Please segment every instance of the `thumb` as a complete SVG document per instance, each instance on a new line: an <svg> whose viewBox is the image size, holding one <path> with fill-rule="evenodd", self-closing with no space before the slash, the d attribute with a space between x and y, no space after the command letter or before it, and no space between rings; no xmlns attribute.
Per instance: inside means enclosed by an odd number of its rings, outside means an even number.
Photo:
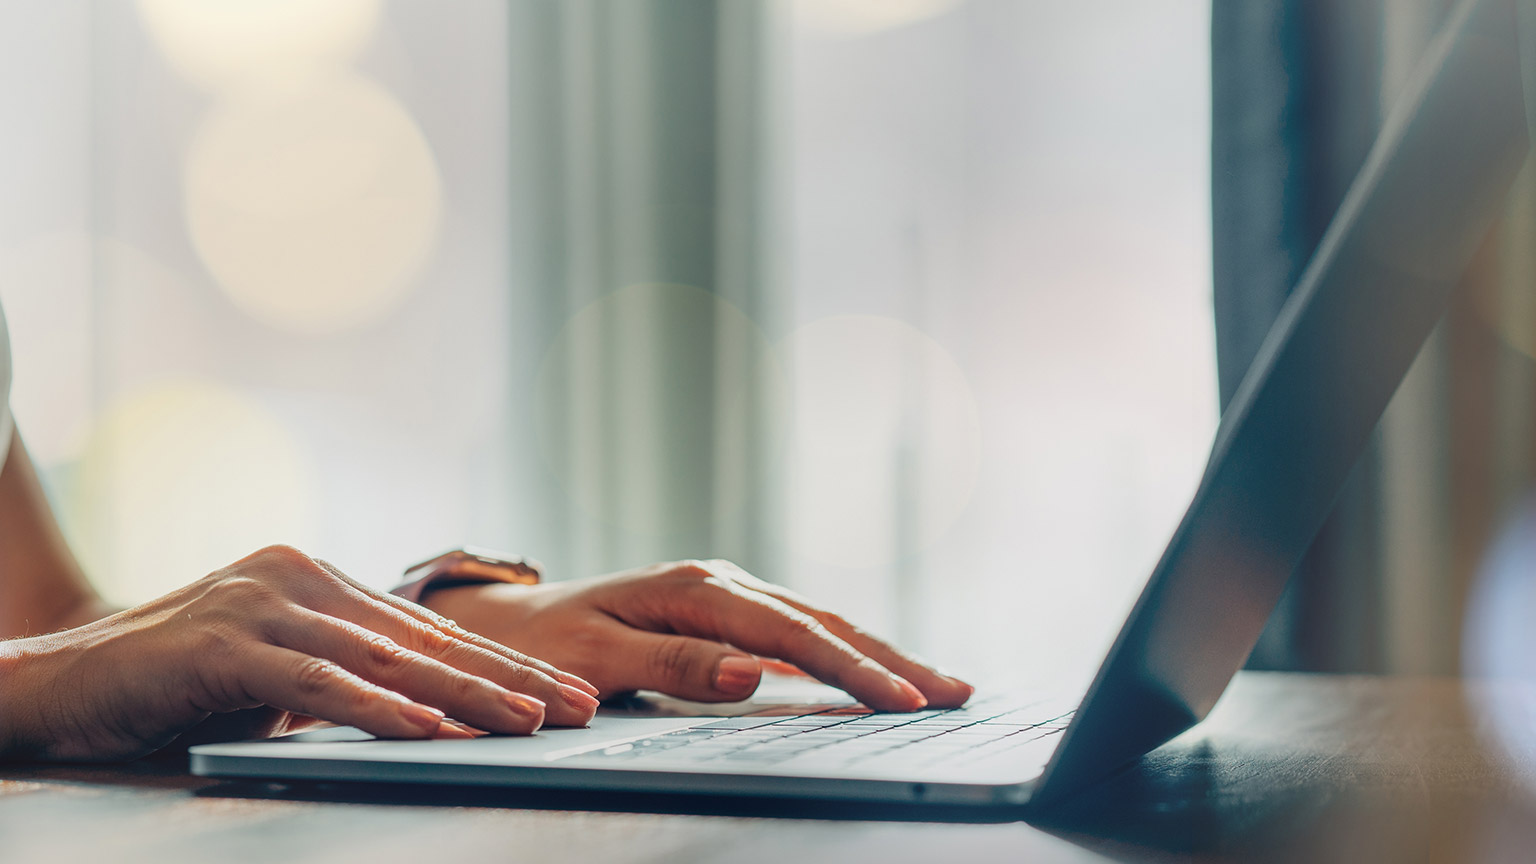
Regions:
<svg viewBox="0 0 1536 864"><path fill-rule="evenodd" d="M747 698L756 690L762 676L762 667L756 657L718 642L686 636L655 634L634 630L628 639L633 643L623 652L625 658L621 663L635 664L624 675L631 688L656 690L679 698L704 702L738 701Z"/></svg>

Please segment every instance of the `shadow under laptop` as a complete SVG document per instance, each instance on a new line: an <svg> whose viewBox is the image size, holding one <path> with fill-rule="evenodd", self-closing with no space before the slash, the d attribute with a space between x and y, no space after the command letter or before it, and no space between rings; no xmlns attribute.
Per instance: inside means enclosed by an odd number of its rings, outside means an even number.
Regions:
<svg viewBox="0 0 1536 864"><path fill-rule="evenodd" d="M972 823L1005 823L1022 821L1025 813L1018 805L987 808L895 803L844 802L819 800L663 793L639 793L580 790L515 789L492 787L383 783L240 780L221 782L194 791L198 797L231 798L401 806L480 807L545 810L724 816L805 820Z"/></svg>
<svg viewBox="0 0 1536 864"><path fill-rule="evenodd" d="M1160 749L1091 790L1049 808L1031 807L1026 820L1034 827L1113 860L1139 861L1170 855L1267 860L1323 862L1467 860L1488 814L1485 803L1460 794L1455 788L1430 788L1410 771L1393 770L1345 752L1330 750L1216 748L1205 741Z"/></svg>
<svg viewBox="0 0 1536 864"><path fill-rule="evenodd" d="M1274 837L1282 836L1306 820L1320 799L1316 790L1247 787L1240 792L1227 788L1227 778L1250 772L1256 777L1267 776L1289 757L1278 757L1272 765L1248 759L1240 769L1205 743L1172 752L1156 751L1089 790L1054 805L1030 808L1027 821L1041 830L1109 856L1139 858L1149 850L1179 854L1221 854L1269 846Z"/></svg>

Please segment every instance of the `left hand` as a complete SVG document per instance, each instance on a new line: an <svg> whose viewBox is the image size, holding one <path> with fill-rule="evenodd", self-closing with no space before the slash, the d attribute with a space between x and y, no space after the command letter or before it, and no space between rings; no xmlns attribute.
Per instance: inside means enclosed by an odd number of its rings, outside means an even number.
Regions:
<svg viewBox="0 0 1536 864"><path fill-rule="evenodd" d="M596 686L604 697L645 688L692 700L711 702L744 700L756 690L763 669L758 655L789 662L827 683L839 687L877 711L905 711L962 706L974 690L969 684L941 673L789 591L756 578L726 560L663 563L592 579L536 585L491 584L438 589L425 597L426 605L470 630L579 676Z"/></svg>

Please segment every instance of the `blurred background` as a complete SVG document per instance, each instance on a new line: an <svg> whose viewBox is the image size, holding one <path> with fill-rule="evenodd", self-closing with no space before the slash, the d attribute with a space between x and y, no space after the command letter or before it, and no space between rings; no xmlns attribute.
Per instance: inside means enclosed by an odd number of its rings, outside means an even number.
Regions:
<svg viewBox="0 0 1536 864"><path fill-rule="evenodd" d="M291 542L380 587L408 564L465 542L533 554L561 579L678 557L728 556L973 675L1046 683L1090 672L1191 493L1217 418L1209 243L1209 13L1203 2L1038 4L998 0L817 0L806 2L248 0L38 1L1 6L0 291L15 341L14 411L89 573L119 603L147 599L271 542Z"/></svg>
<svg viewBox="0 0 1536 864"><path fill-rule="evenodd" d="M465 542L533 555L563 579L678 557L724 557L809 594L959 671L997 683L1065 684L1092 671L1195 488L1218 417L1448 4L1425 0L1350 4L977 0L463 0L445 5L397 0L17 0L0 7L0 290L15 344L14 412L92 578L118 603L151 598L270 542L290 542L382 587L410 563ZM1426 349L1254 659L1267 668L1440 672L1460 669L1463 625L1484 550L1528 484L1532 439L1530 200L1525 183L1448 321Z"/></svg>

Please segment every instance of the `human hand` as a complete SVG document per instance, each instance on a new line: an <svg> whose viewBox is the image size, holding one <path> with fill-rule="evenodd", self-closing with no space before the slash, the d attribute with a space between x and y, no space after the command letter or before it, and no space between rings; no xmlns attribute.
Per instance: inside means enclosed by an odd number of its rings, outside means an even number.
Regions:
<svg viewBox="0 0 1536 864"><path fill-rule="evenodd" d="M756 655L784 660L845 691L876 710L902 711L962 705L974 691L970 684L942 674L796 594L752 576L728 561L669 562L593 579L535 585L489 584L438 589L424 598L427 605L473 631L577 673L598 687L602 697L639 689L652 689L696 701L733 701L749 697L760 681L762 664Z"/></svg>
<svg viewBox="0 0 1536 864"><path fill-rule="evenodd" d="M445 715L491 733L528 734L545 724L584 726L596 710L596 689L579 678L462 629L428 609L359 584L332 567L287 547L267 548L155 601L72 630L0 643L0 756L67 760L130 759L156 750L215 715L267 706L276 716L263 726L270 732L307 716L354 726L384 738L423 738L450 731Z"/></svg>

